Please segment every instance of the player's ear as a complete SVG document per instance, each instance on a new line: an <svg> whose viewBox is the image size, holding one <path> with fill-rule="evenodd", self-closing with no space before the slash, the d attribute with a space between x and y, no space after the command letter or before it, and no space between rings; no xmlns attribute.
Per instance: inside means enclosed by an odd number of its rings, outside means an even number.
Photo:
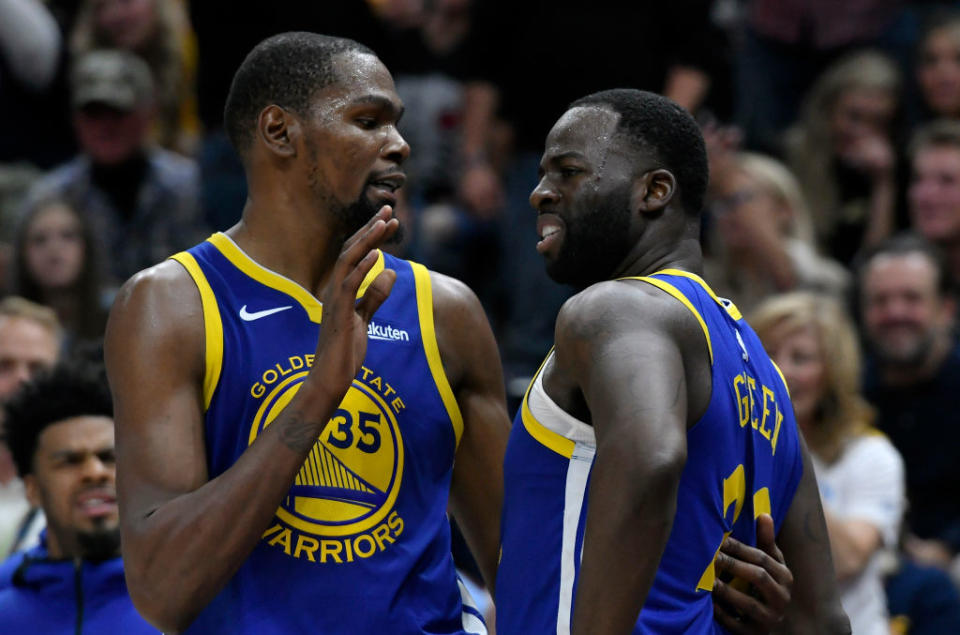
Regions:
<svg viewBox="0 0 960 635"><path fill-rule="evenodd" d="M633 203L642 213L657 212L665 208L671 201L677 188L676 179L670 171L663 169L655 169L645 173L635 180L632 196Z"/></svg>
<svg viewBox="0 0 960 635"><path fill-rule="evenodd" d="M288 111L277 105L270 105L263 109L258 117L257 134L260 141L272 152L282 157L289 158L296 156L296 139L299 135L300 125L296 117Z"/></svg>

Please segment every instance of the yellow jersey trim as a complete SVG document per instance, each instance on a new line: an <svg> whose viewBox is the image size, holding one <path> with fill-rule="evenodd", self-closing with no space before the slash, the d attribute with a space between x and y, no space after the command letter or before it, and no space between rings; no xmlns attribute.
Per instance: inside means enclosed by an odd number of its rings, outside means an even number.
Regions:
<svg viewBox="0 0 960 635"><path fill-rule="evenodd" d="M269 287L282 292L293 298L304 308L312 322L320 323L322 319L322 304L315 296L303 287L295 282L262 266L251 258L241 249L225 233L219 232L209 237L208 241L214 245L228 260L249 277ZM357 298L361 297L373 281L385 267L383 252L378 251L377 261L365 277L358 291Z"/></svg>
<svg viewBox="0 0 960 635"><path fill-rule="evenodd" d="M742 319L742 314L733 302L723 303L704 280L699 276L690 272L676 269L666 269L657 272L652 275L662 274L683 277L694 281L704 288L708 295L723 308L724 308L733 319L738 321Z"/></svg>
<svg viewBox="0 0 960 635"><path fill-rule="evenodd" d="M709 329L701 315L685 295L672 285L664 281L655 278L647 277L636 277L623 279L633 279L642 281L658 288L672 296L681 302L697 319L705 335L710 361L712 365L714 359ZM661 274L666 272L657 272Z"/></svg>
<svg viewBox="0 0 960 635"><path fill-rule="evenodd" d="M434 381L453 427L455 436L455 450L459 445L464 426L461 412L444 370L437 342L434 322L432 288L429 271L421 264L410 262L415 281L420 328L423 345L429 367L433 376Z"/></svg>
<svg viewBox="0 0 960 635"><path fill-rule="evenodd" d="M784 387L788 394L788 397L790 397L790 392L789 387L785 378L781 370L771 357L771 362L777 373L780 377L783 383Z"/></svg>
<svg viewBox="0 0 960 635"><path fill-rule="evenodd" d="M569 459L571 458L575 448L575 442L547 428L538 422L530 410L528 403L529 393L553 352L552 348L551 350L530 382L521 404L521 418L526 430L534 439L547 448Z"/></svg>
<svg viewBox="0 0 960 635"><path fill-rule="evenodd" d="M208 410L214 393L219 382L223 360L224 338L221 316L215 296L201 268L193 256L186 252L181 252L170 257L185 268L195 283L200 293L204 323L205 339L205 367L203 387L204 411Z"/></svg>

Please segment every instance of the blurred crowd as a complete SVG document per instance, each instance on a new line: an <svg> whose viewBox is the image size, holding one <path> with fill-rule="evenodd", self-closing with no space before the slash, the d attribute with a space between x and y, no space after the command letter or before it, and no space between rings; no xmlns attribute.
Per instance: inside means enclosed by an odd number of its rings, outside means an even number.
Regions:
<svg viewBox="0 0 960 635"><path fill-rule="evenodd" d="M20 400L34 378L57 365L95 364L113 295L127 277L238 222L246 196L243 170L223 131L222 113L231 75L253 45L277 31L308 30L350 37L371 46L391 70L407 110L399 127L412 148L399 215L408 230L396 253L467 282L481 299L498 336L511 406L515 407L552 341L555 313L572 291L549 281L535 252L536 220L529 203L547 130L573 99L599 89L630 86L663 93L694 113L707 139L711 176L702 232L706 281L745 313L785 376L807 445L813 454L844 603L855 633L960 633L960 419L953 409L960 387L957 293L960 288L960 2L887 0L677 0L668 3L474 0L273 0L269 5L207 0L0 0L0 402L9 402L6 437L29 423ZM13 460L0 444L0 556L35 549L72 558L69 541L49 537L75 521L60 514L42 479L51 478L41 451L50 440L41 428ZM74 477L113 483L113 460L100 457ZM12 581L0 566L0 608Z"/></svg>

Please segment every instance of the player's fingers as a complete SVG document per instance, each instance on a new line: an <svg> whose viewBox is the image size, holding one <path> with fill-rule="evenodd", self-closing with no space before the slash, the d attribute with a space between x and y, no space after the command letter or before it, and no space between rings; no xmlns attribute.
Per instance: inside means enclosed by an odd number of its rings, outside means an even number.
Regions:
<svg viewBox="0 0 960 635"><path fill-rule="evenodd" d="M717 554L716 563L717 571L737 578L753 586L761 595L766 603L774 610L780 612L786 607L790 598L790 589L773 578L769 572L761 566L747 562L737 558L733 558L721 551ZM781 566L777 563L768 557L771 563ZM731 587L732 592L741 593Z"/></svg>
<svg viewBox="0 0 960 635"><path fill-rule="evenodd" d="M377 251L369 251L343 279L339 284L338 289L339 297L344 298L343 306L348 306L352 309L354 305L354 300L365 277L377 262L379 255Z"/></svg>
<svg viewBox="0 0 960 635"><path fill-rule="evenodd" d="M720 602L714 601L714 616L716 620L730 632L736 635L753 635L765 632L759 629L756 625L737 616L725 609Z"/></svg>
<svg viewBox="0 0 960 635"><path fill-rule="evenodd" d="M785 563L785 559L775 540L775 528L773 518L768 514L760 514L757 518L757 537L758 547L777 561L781 563Z"/></svg>
<svg viewBox="0 0 960 635"><path fill-rule="evenodd" d="M715 602L729 608L733 614L739 614L741 623L747 627L758 628L757 632L768 632L780 622L784 613L780 611L773 612L755 598L717 579L713 592Z"/></svg>
<svg viewBox="0 0 960 635"><path fill-rule="evenodd" d="M728 536L721 545L720 553L725 554L730 557L756 566L760 568L776 581L782 584L792 586L792 574L784 564L759 549L746 545L735 539Z"/></svg>
<svg viewBox="0 0 960 635"><path fill-rule="evenodd" d="M394 216L391 206L383 206L366 224L346 241L341 251L341 256L348 253L355 254L359 251L372 249L385 243L399 229L399 220ZM381 231L378 226L378 221L382 221L385 225Z"/></svg>
<svg viewBox="0 0 960 635"><path fill-rule="evenodd" d="M369 322L373 315L380 307L389 295L396 278L396 272L391 269L386 269L380 272L372 283L368 286L356 307L357 312L365 322Z"/></svg>
<svg viewBox="0 0 960 635"><path fill-rule="evenodd" d="M386 204L378 210L364 225L345 240L342 248L341 253L348 251L353 245L369 232L376 223L381 220L386 222L392 218L392 208Z"/></svg>

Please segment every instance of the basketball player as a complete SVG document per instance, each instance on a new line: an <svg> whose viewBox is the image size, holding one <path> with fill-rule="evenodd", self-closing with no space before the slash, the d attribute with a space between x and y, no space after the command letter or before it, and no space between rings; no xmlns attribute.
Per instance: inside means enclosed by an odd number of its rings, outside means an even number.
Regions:
<svg viewBox="0 0 960 635"><path fill-rule="evenodd" d="M246 167L250 195L239 225L135 277L122 289L110 320L106 356L117 407L119 490L125 562L133 601L146 618L163 630L215 633L348 632L352 633L481 632L484 627L462 602L450 553L447 502L459 521L487 579L492 583L498 550L502 452L509 423L496 345L478 300L463 284L375 250L398 230L391 213L409 148L395 127L403 111L389 72L370 50L356 42L297 32L269 38L252 51L236 74L225 111L226 128Z"/></svg>
<svg viewBox="0 0 960 635"><path fill-rule="evenodd" d="M506 454L502 554L496 587L497 633L724 633L715 620L710 594L716 582L714 564L720 544L731 535L744 544L756 544L755 518L763 512L772 515L787 562L795 578L788 625L804 633L850 632L839 602L815 478L798 432L784 380L733 303L716 297L697 273L701 268L700 213L708 176L703 139L693 119L675 103L651 93L624 89L599 92L574 102L549 133L541 163L541 180L531 195L541 239L537 246L553 279L583 289L564 305L557 319L555 346L531 384L511 432ZM734 616L720 611L725 623L735 627Z"/></svg>
<svg viewBox="0 0 960 635"><path fill-rule="evenodd" d="M107 361L116 404L119 498L125 563L132 599L147 619L164 630L204 633L437 633L486 632L454 577L445 511L450 503L491 590L498 559L503 457L509 426L497 349L479 302L462 284L376 250L398 230L391 212L409 148L395 128L403 109L389 73L371 51L353 41L295 32L270 38L253 49L235 76L225 112L227 130L246 166L250 195L239 225L134 277L120 292L107 329ZM742 559L735 566L763 569Z"/></svg>

